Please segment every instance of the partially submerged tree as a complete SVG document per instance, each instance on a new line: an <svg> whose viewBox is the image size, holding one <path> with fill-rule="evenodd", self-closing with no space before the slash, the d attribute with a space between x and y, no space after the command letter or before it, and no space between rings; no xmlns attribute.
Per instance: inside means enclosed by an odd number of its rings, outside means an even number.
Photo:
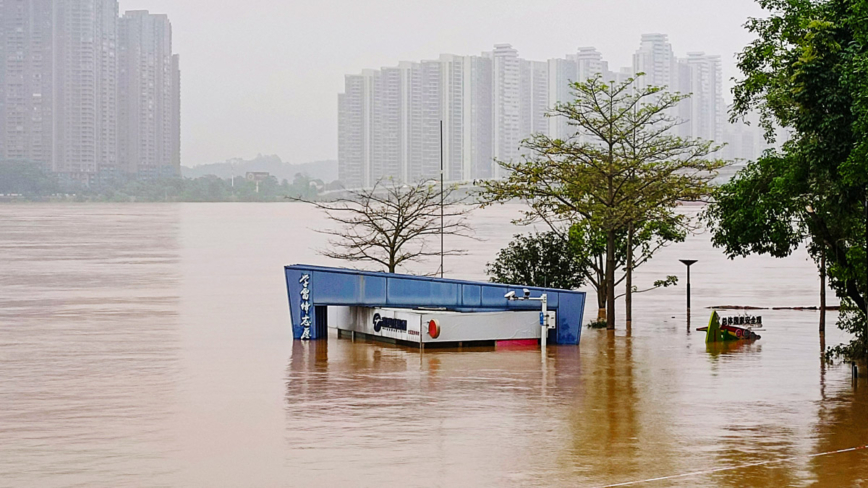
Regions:
<svg viewBox="0 0 868 488"><path fill-rule="evenodd" d="M448 186L443 189L432 181L423 181L413 184L398 184L390 180L381 180L370 189L348 190L345 196L326 201L313 201L291 198L298 201L305 201L324 211L329 219L338 224L338 228L317 231L334 237L329 241L331 248L319 252L324 256L345 261L380 264L386 272L394 273L400 266L441 255L439 242L435 245L431 241L442 234L446 236L473 237L466 218L473 208L465 204L464 200L456 197L456 186ZM442 251L445 256L463 255L464 250L451 248Z"/></svg>
<svg viewBox="0 0 868 488"><path fill-rule="evenodd" d="M564 228L559 228L542 233L515 236L508 246L500 251L494 263L489 263L485 271L493 282L575 289L589 283L596 291L598 307L597 321L606 322L606 290L604 279L605 253L605 235L589 227L586 220ZM634 256L633 269L647 262L658 249L669 242L681 242L686 235L681 228L674 228L653 223L641 227L640 231L634 231L633 246ZM628 293L643 292L676 284L677 278L669 275L664 279L655 281L652 287L641 291L629 283L629 269L617 278L616 285L628 280ZM615 265L622 267L630 260L626 258L628 241L620 232L616 239L618 260Z"/></svg>
<svg viewBox="0 0 868 488"><path fill-rule="evenodd" d="M679 122L668 114L685 96L669 93L658 87L639 87L632 78L621 83L606 83L599 75L584 82L572 83L575 101L557 104L549 115L566 118L577 134L563 141L538 133L522 143L528 155L520 162L499 162L507 171L507 179L484 182L482 196L486 204L517 199L525 201L531 207L525 214L525 221L544 220L549 223L584 222L595 236L598 231L605 237L605 259L601 286L605 288L607 329L614 329L616 272L619 267L618 236L645 223L675 220L675 207L685 200L699 200L710 193L710 182L725 162L708 158L717 148L712 142L678 137L671 131Z"/></svg>
<svg viewBox="0 0 868 488"><path fill-rule="evenodd" d="M807 239L809 252L824 269L844 308L839 325L855 336L850 345L830 351L835 355L856 359L868 359L868 219L868 2L851 0L757 0L770 15L749 21L746 28L758 36L739 56L739 67L745 77L736 84L733 118L758 109L769 141L775 141L775 126L785 129L791 135L780 150L771 150L739 172L733 180L719 189L707 214L713 234L712 242L731 257L762 253L785 258Z"/></svg>
<svg viewBox="0 0 868 488"><path fill-rule="evenodd" d="M630 300L637 289L632 282L632 272L648 261L662 247L673 242L683 242L687 235L688 223L683 215L676 215L673 221L652 221L637 225L629 225L627 230L616 233L615 241L616 247L616 269L625 271L615 280L615 287L626 281L625 303L627 326L631 325L631 305ZM589 220L583 220L569 227L569 238L575 258L581 262L587 281L596 291L598 307L597 321L606 321L607 285L605 280L606 236L600 229L594 228ZM656 280L653 289L676 284L678 279L668 275L665 280Z"/></svg>
<svg viewBox="0 0 868 488"><path fill-rule="evenodd" d="M574 251L569 241L557 232L550 232L521 235L516 235L506 248L500 250L494 262L488 263L485 270L491 281L496 283L515 284L566 289L577 289L584 284L586 272L583 262Z"/></svg>

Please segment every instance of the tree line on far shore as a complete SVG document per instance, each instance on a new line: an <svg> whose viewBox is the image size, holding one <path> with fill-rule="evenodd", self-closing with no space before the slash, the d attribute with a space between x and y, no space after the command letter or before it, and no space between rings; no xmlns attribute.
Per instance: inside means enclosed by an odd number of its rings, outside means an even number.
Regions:
<svg viewBox="0 0 868 488"><path fill-rule="evenodd" d="M240 176L232 178L221 178L211 175L194 178L175 177L148 179L118 179L86 185L75 182L67 182L29 162L13 161L0 161L0 199L15 201L139 202L268 202L285 201L286 197L315 198L319 193L328 188L322 181L312 179L305 174L296 174L292 182L268 176L257 183Z"/></svg>

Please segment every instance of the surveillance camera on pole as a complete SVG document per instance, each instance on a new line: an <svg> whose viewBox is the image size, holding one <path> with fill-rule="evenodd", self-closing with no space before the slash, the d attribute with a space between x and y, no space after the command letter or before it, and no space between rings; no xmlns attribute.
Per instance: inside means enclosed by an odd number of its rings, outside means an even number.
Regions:
<svg viewBox="0 0 868 488"><path fill-rule="evenodd" d="M549 326L548 322L547 307L547 294L543 294L537 298L532 298L530 290L526 288L522 288L523 296L520 297L516 295L515 291L510 291L503 296L510 301L524 301L528 300L533 301L540 301L542 308L540 315L541 337L541 349L545 351Z"/></svg>

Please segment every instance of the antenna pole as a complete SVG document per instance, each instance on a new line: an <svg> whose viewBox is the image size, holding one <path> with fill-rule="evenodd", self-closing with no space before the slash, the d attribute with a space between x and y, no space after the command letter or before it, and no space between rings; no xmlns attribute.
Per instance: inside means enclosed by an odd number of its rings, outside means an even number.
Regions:
<svg viewBox="0 0 868 488"><path fill-rule="evenodd" d="M441 200L440 204L441 216L441 248L440 277L443 278L444 274L444 170L443 147L443 121L440 119L440 194Z"/></svg>

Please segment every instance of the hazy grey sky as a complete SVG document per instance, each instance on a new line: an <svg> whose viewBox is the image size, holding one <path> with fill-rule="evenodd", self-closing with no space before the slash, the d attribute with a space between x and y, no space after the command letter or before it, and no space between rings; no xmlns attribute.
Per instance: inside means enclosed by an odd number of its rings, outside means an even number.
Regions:
<svg viewBox="0 0 868 488"><path fill-rule="evenodd" d="M693 50L722 55L725 80L735 76L734 55L752 38L741 28L747 17L761 14L753 0L428 0L120 0L121 11L139 9L168 14L173 24L175 49L182 57L182 163L187 166L239 157L250 158L258 153L277 154L293 164L337 157L337 95L343 88L343 74L395 64L400 60L435 59L440 53L477 54L497 43L511 43L523 58L540 61L574 52L578 46L596 46L613 69L629 65L642 33L668 33L677 57Z"/></svg>

